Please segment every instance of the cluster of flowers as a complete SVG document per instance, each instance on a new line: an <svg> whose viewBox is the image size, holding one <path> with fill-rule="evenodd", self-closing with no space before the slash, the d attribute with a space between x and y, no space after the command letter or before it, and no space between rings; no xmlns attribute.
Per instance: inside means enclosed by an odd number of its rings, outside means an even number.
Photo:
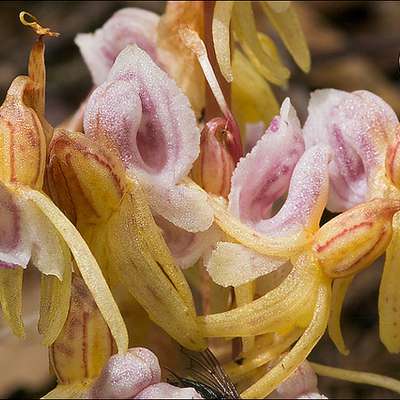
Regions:
<svg viewBox="0 0 400 400"><path fill-rule="evenodd" d="M23 270L31 263L42 273L39 329L50 352L51 365L60 383L48 396L130 397L200 397L193 389L180 389L160 381L160 367L152 354L140 347L127 352L130 343L149 343L150 320L181 345L196 352L211 346L223 356L240 337L241 351L223 365L244 398L262 398L277 389L291 397L317 391L312 369L304 361L327 328L339 351L347 353L339 325L343 298L353 276L387 252L379 299L380 337L389 351L400 352L399 280L396 261L400 243L400 183L399 122L391 107L367 90L348 93L332 89L315 91L311 96L308 119L302 127L289 98L283 102L278 116L268 117L275 106L267 81L283 85L289 76L269 38L256 32L251 2L216 2L213 24L216 57L224 77L232 83L233 113L229 110L204 47L203 2L170 2L163 17L138 9L121 9L95 34L81 34L75 39L92 74L95 89L73 117L54 130L44 118L45 73L43 36L54 34L23 14L22 20L40 35L30 55L28 76L18 76L11 85L0 111L0 300L4 315L15 335L24 336L21 308ZM305 71L309 68L309 53L290 4L261 4L295 59ZM220 108L220 116L203 122L205 76ZM233 33L242 50L235 51L231 66L229 25L232 17ZM339 214L320 227L321 217L325 209ZM399 382L375 379L376 383L399 391ZM230 338L218 345L206 338ZM308 378L297 385L295 372ZM290 376L292 391L281 385ZM324 374L330 374L323 366L313 365Z"/></svg>

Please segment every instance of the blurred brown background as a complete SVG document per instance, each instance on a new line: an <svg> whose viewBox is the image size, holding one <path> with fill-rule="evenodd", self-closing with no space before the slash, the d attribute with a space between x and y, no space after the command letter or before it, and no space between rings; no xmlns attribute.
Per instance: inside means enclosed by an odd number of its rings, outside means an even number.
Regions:
<svg viewBox="0 0 400 400"><path fill-rule="evenodd" d="M295 2L297 9L310 46L313 62L311 73L305 76L292 63L293 74L288 92L279 91L278 97L290 95L303 120L305 115L310 90L323 87L332 87L345 90L369 89L387 100L396 111L400 114L400 74L399 69L400 35L400 2L366 1ZM155 1L67 1L50 1L1 2L0 10L0 99L3 99L10 82L16 75L26 73L27 58L34 37L31 31L21 26L18 20L18 13L23 10L31 12L45 25L61 33L60 38L47 40L47 118L54 124L58 123L76 109L91 87L90 76L73 41L75 35L79 32L89 32L101 26L112 13L120 8L130 6L142 7L161 13L165 6L165 2ZM377 321L377 302L381 268L378 264L359 275L352 286L346 302L343 320L344 335L351 352L349 357L340 356L326 336L313 352L310 359L330 365L385 374L400 379L400 356L389 355L379 341ZM8 336L0 321L0 397L23 397L38 396L54 383L48 380L47 357L45 349L40 346L33 322L28 327L28 339L22 344ZM399 398L396 394L376 388L320 378L320 390L331 398ZM27 274L25 310L29 322L37 297L34 272ZM268 22L261 17L259 22L269 32ZM286 53L287 63L291 62Z"/></svg>

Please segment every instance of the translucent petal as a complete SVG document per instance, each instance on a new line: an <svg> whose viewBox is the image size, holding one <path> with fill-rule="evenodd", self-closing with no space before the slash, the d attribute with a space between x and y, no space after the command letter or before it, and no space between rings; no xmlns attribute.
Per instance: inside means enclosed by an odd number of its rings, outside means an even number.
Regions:
<svg viewBox="0 0 400 400"><path fill-rule="evenodd" d="M288 260L286 259L267 257L263 256L250 249L235 243L219 242L216 247L207 263L207 270L214 282L222 286L226 287L230 286L237 287L276 270Z"/></svg>
<svg viewBox="0 0 400 400"><path fill-rule="evenodd" d="M332 292L332 304L330 316L328 326L328 332L331 339L334 343L339 352L344 355L348 355L349 351L345 344L342 333L340 321L342 309L346 293L353 279L353 275L349 277L340 279L336 279L333 283Z"/></svg>
<svg viewBox="0 0 400 400"><path fill-rule="evenodd" d="M79 48L83 58L87 65L92 76L93 81L97 86L101 84L106 80L108 73L119 53L129 44L136 44L150 55L153 60L157 62L156 48L157 34L157 29L160 17L157 14L140 8L124 8L114 13L101 28L92 33L86 34L78 34L75 39L75 42Z"/></svg>
<svg viewBox="0 0 400 400"><path fill-rule="evenodd" d="M298 18L294 10L290 5L284 10L277 11L275 7L270 3L274 2L261 1L262 8L273 26L280 36L285 45L301 69L305 72L309 72L311 62L309 49Z"/></svg>
<svg viewBox="0 0 400 400"><path fill-rule="evenodd" d="M0 263L15 265L25 268L30 260L31 248L23 219L21 205L18 201L15 195L7 186L0 182Z"/></svg>
<svg viewBox="0 0 400 400"><path fill-rule="evenodd" d="M209 252L212 247L222 236L221 232L215 226L211 226L207 231L194 233L183 230L159 216L155 216L156 223L161 229L167 245L177 265L183 268L187 268L193 265L205 254Z"/></svg>

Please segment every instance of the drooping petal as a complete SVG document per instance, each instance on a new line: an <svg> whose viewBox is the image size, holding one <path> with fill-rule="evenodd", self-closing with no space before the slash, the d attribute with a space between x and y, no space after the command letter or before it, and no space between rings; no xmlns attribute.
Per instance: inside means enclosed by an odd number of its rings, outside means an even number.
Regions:
<svg viewBox="0 0 400 400"><path fill-rule="evenodd" d="M149 350L145 348L131 348L126 354L120 355L113 355L107 362L98 378L87 394L87 398L94 399L107 398L112 399L117 398L122 399L133 398L144 389L151 385L158 384L161 378L161 369L157 357Z"/></svg>
<svg viewBox="0 0 400 400"><path fill-rule="evenodd" d="M43 337L42 343L46 346L50 346L58 337L64 325L68 314L71 291L71 285L72 263L71 257L67 248L64 249L68 252L65 255L65 267L62 281L53 276L43 275L41 277L40 302L40 317L38 325L38 331Z"/></svg>
<svg viewBox="0 0 400 400"><path fill-rule="evenodd" d="M393 235L390 243L387 249L383 273L379 293L379 331L381 340L390 353L399 353L400 349L400 339L399 335L400 313L399 269L400 239L400 213L396 213L393 218Z"/></svg>
<svg viewBox="0 0 400 400"><path fill-rule="evenodd" d="M234 1L217 1L215 4L212 24L212 28L214 47L217 60L222 74L226 80L230 83L233 79L231 64L230 47L230 23Z"/></svg>
<svg viewBox="0 0 400 400"><path fill-rule="evenodd" d="M311 61L310 54L305 37L298 18L292 6L286 4L277 10L272 4L276 2L263 1L261 4L263 10L273 26L280 36L285 45L296 62L304 72L309 72ZM280 2L284 4L289 2Z"/></svg>
<svg viewBox="0 0 400 400"><path fill-rule="evenodd" d="M98 86L106 80L109 71L119 53L129 44L136 44L150 55L155 62L158 60L156 52L157 30L160 17L157 14L140 8L126 8L118 11L104 24L102 28L98 29L93 33L87 34L77 34L75 40L90 71L94 84Z"/></svg>
<svg viewBox="0 0 400 400"><path fill-rule="evenodd" d="M121 210L113 215L108 224L108 249L112 266L119 275L122 282L133 296L147 312L150 318L181 344L192 349L201 350L205 344L196 323L193 300L187 283L182 274L181 270L175 266L159 231L153 219L140 186L137 182L132 182L132 186L122 199Z"/></svg>
<svg viewBox="0 0 400 400"><path fill-rule="evenodd" d="M192 266L205 254L209 252L212 247L222 236L221 232L214 226L203 232L192 233L179 228L175 225L171 223L159 216L155 216L155 220L157 224L161 229L165 240L177 265L184 269Z"/></svg>
<svg viewBox="0 0 400 400"><path fill-rule="evenodd" d="M219 242L216 247L207 263L207 270L214 282L222 286L226 287L230 286L237 287L276 270L288 260L286 259L263 256L252 250L239 244L224 242Z"/></svg>
<svg viewBox="0 0 400 400"><path fill-rule="evenodd" d="M291 375L296 369L306 358L318 342L324 333L328 322L330 298L331 294L330 281L325 276L322 280L317 291L318 292L314 304L314 309L312 319L309 325L303 334L291 350L282 359L278 364L274 367L262 378L249 388L240 394L244 398L264 398L276 388L283 381Z"/></svg>
<svg viewBox="0 0 400 400"><path fill-rule="evenodd" d="M65 241L72 253L81 274L96 302L100 311L108 325L115 340L119 353L125 352L128 347L128 340L127 331L121 315L98 265L87 245L72 224L50 200L43 194L34 190L24 189L19 192L22 197L32 201L51 222L56 230Z"/></svg>
<svg viewBox="0 0 400 400"><path fill-rule="evenodd" d="M187 175L199 153L200 137L195 117L187 99L180 91L172 80L152 62L148 55L136 46L128 46L118 57L111 71L107 82L96 90L90 98L85 114L85 133L91 136L106 135L117 147L128 170L138 176L146 191L154 211L181 227L191 231L205 230L212 224L212 212L206 202L200 200L204 197L195 191L188 192L177 184ZM187 219L188 210L196 205L197 210L191 210L192 219ZM121 95L125 100L121 106Z"/></svg>
<svg viewBox="0 0 400 400"><path fill-rule="evenodd" d="M272 204L287 191L293 170L304 149L304 145L301 133L300 124L294 109L290 104L290 100L286 99L282 105L280 116L275 118L264 135L249 154L240 161L232 177L232 187L229 197L229 206L232 213L246 223L253 225L270 216Z"/></svg>
<svg viewBox="0 0 400 400"><path fill-rule="evenodd" d="M281 85L289 78L290 72L282 63L276 61L270 54L265 51L267 49L261 45L258 37L252 5L250 2L236 2L233 11L233 29L238 40L250 59L252 63L267 80L273 83Z"/></svg>
<svg viewBox="0 0 400 400"><path fill-rule="evenodd" d="M257 335L269 332L287 332L297 326L303 327L307 326L311 319L313 302L316 296L317 289L323 279L322 272L316 262L315 257L308 253L303 253L294 260L294 267L282 284L266 294L250 303L226 312L199 317L199 323L206 337L241 337Z"/></svg>
<svg viewBox="0 0 400 400"><path fill-rule="evenodd" d="M204 29L203 6L202 2L178 1L168 1L165 12L161 18L158 28L157 49L157 54L169 76L174 79L178 86L185 94L188 98L197 118L201 118L202 112L205 106L205 81L204 76L195 56L186 46L183 42L179 32L182 27L186 27L195 31L202 37Z"/></svg>
<svg viewBox="0 0 400 400"><path fill-rule="evenodd" d="M346 346L344 340L342 333L340 319L345 296L350 285L353 279L353 276L340 279L335 279L333 283L332 292L332 305L328 327L328 332L331 339L334 343L339 352L344 355L348 355L349 351Z"/></svg>
<svg viewBox="0 0 400 400"><path fill-rule="evenodd" d="M0 303L3 313L4 318L16 336L24 337L24 325L22 317L22 293L23 271L21 267L16 266L12 268L0 268Z"/></svg>
<svg viewBox="0 0 400 400"><path fill-rule="evenodd" d="M232 64L234 78L232 84L232 110L239 123L242 133L246 123L252 123L262 121L268 125L275 115L279 114L279 106L274 94L269 84L255 69L239 49L234 49Z"/></svg>

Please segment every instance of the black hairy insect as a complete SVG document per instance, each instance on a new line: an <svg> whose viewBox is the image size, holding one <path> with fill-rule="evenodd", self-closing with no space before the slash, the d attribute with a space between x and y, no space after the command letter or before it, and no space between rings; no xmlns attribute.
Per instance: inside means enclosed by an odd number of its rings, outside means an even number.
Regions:
<svg viewBox="0 0 400 400"><path fill-rule="evenodd" d="M188 387L192 387L205 399L240 399L240 396L235 386L214 355L209 349L198 353L182 349L183 353L187 355L190 361L189 373L189 377L181 377L171 371L169 372L175 377L172 379L167 379L170 383L183 388Z"/></svg>

